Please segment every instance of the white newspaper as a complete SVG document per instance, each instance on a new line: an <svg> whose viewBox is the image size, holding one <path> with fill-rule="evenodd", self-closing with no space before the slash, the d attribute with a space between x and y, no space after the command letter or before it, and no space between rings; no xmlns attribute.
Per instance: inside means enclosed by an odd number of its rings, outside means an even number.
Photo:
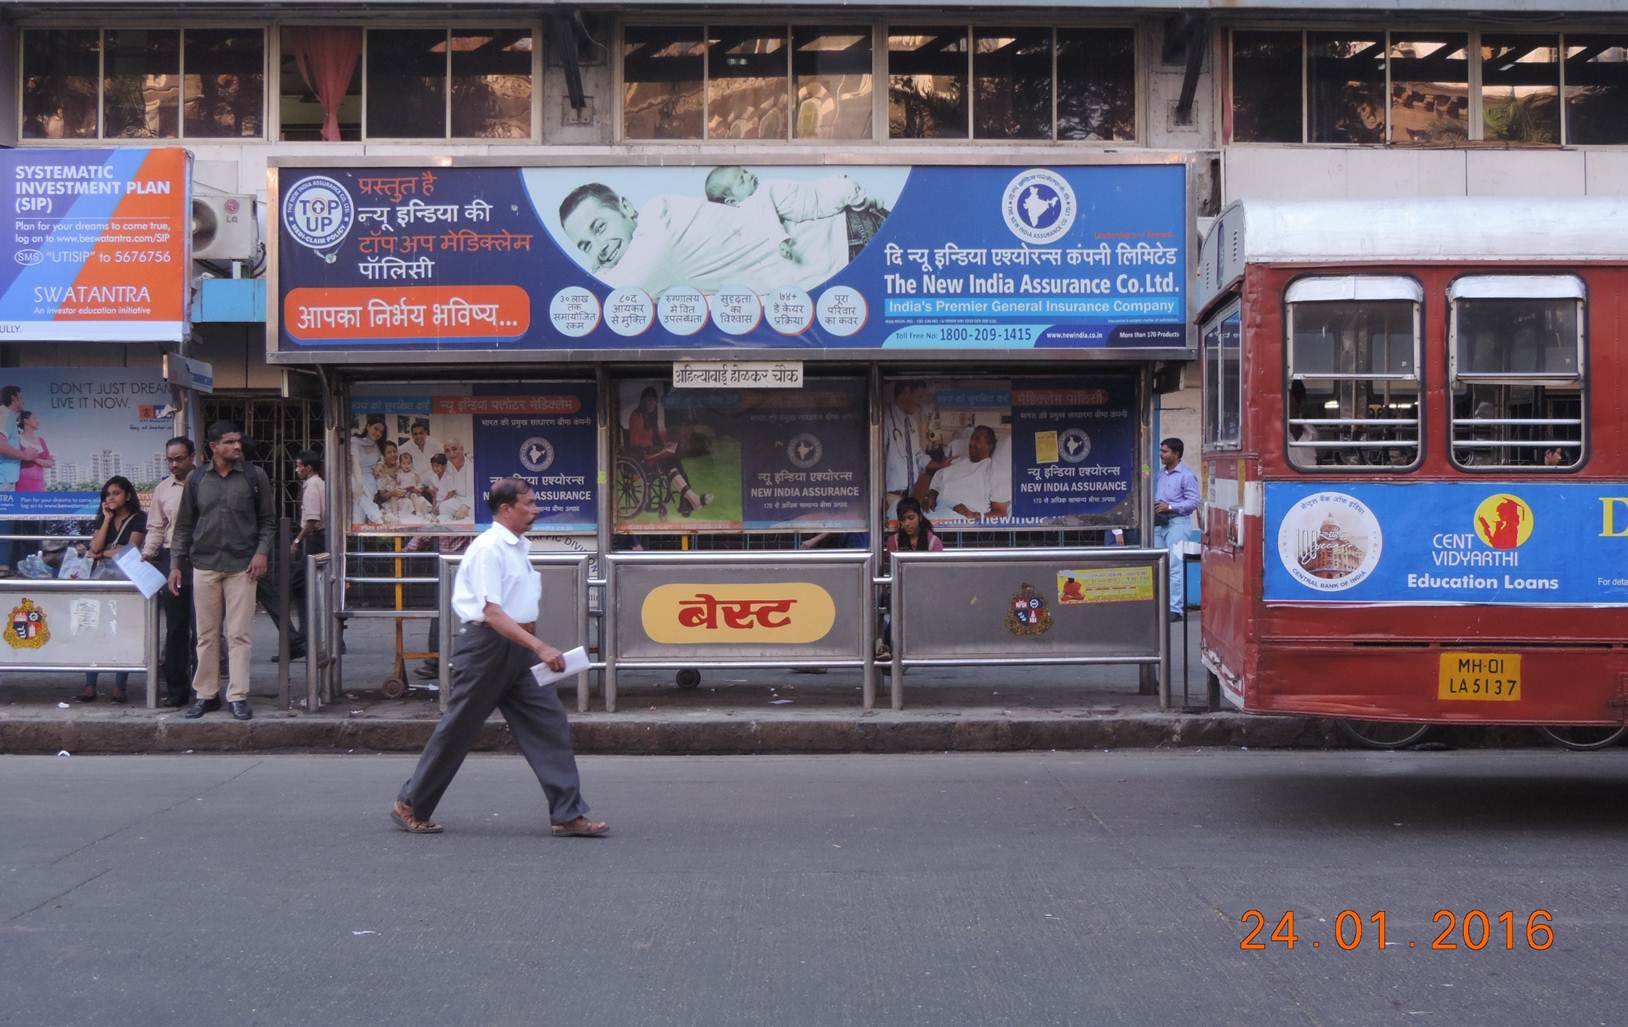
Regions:
<svg viewBox="0 0 1628 1027"><path fill-rule="evenodd" d="M114 559L115 563L130 581L136 584L145 598L152 598L166 583L165 576L153 566L142 559L139 548L134 546L126 546Z"/></svg>
<svg viewBox="0 0 1628 1027"><path fill-rule="evenodd" d="M532 666L531 671L538 685L543 686L551 685L565 678L588 670L590 661L584 647L579 647L563 652L564 670L557 672L550 670L545 662Z"/></svg>

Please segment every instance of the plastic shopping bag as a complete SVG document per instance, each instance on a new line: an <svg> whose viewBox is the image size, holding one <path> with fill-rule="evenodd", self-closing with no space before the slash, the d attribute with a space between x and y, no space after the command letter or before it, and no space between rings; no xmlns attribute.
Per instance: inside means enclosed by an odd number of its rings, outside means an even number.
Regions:
<svg viewBox="0 0 1628 1027"><path fill-rule="evenodd" d="M57 576L58 580L89 580L94 570L94 561L87 556L80 554L77 550L69 548L64 554Z"/></svg>

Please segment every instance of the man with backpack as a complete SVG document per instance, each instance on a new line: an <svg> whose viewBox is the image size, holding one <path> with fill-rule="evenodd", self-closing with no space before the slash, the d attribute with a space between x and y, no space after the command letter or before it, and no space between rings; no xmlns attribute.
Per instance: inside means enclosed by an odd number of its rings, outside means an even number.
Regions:
<svg viewBox="0 0 1628 1027"><path fill-rule="evenodd" d="M276 521L270 484L264 472L243 460L242 432L234 423L218 420L207 429L211 459L187 479L172 538L169 589L178 596L185 576L190 576L197 622L197 667L193 681L194 700L184 716L193 720L221 707L218 648L224 619L228 647L229 677L227 697L233 718L246 721L253 716L248 703L253 617L257 581L267 573Z"/></svg>

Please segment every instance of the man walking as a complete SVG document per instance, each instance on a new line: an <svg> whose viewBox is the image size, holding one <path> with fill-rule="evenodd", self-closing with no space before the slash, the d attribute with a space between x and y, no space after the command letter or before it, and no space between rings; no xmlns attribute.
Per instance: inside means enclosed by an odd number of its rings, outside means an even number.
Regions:
<svg viewBox="0 0 1628 1027"><path fill-rule="evenodd" d="M197 666L193 683L195 699L184 715L193 720L221 707L218 649L223 619L227 636L229 664L228 702L234 719L249 720L253 714L248 702L255 584L267 571L276 521L270 484L264 472L242 460L242 433L234 423L219 420L208 428L211 460L187 480L172 538L169 589L178 597L185 576L191 576L197 620Z"/></svg>
<svg viewBox="0 0 1628 1027"><path fill-rule="evenodd" d="M164 456L171 475L155 485L142 556L168 575L173 568L172 540L187 480L195 468L195 446L189 438L178 435L167 442ZM180 707L188 704L193 656L196 646L191 582L183 575L179 594L167 589L158 596L165 620L163 658L166 693L159 702L162 707Z"/></svg>
<svg viewBox="0 0 1628 1027"><path fill-rule="evenodd" d="M548 799L553 836L595 837L608 833L607 823L588 819L571 744L567 716L553 686L539 687L530 670L539 660L557 672L565 667L561 651L533 635L541 594L540 578L528 561L529 546L524 536L537 516L532 486L511 477L493 482L488 499L494 523L469 546L455 579L451 607L463 625L456 638L448 705L414 771L400 791L390 818L404 831L423 834L440 832L443 828L429 819L494 707L501 710Z"/></svg>
<svg viewBox="0 0 1628 1027"><path fill-rule="evenodd" d="M1191 529L1191 515L1198 506L1200 497L1197 476L1181 463L1185 445L1179 438L1170 437L1163 440L1160 447L1161 470L1157 477L1154 508L1154 546L1168 550L1169 557L1169 621L1181 621L1185 607L1184 545Z"/></svg>

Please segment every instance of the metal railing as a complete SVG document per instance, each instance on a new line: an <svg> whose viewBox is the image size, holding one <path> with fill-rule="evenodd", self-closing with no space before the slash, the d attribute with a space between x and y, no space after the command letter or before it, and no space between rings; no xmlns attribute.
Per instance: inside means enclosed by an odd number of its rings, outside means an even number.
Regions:
<svg viewBox="0 0 1628 1027"><path fill-rule="evenodd" d="M814 667L862 669L864 706L871 709L875 693L875 623L871 555L864 551L816 550L801 552L612 553L606 564L603 640L605 711L615 711L617 696L617 673L621 668L687 670ZM665 643L650 636L642 608L653 590L648 583L693 585L710 577L723 587L751 586L764 570L789 570L805 579L796 583L823 590L834 604L833 623L827 634L798 650L741 642ZM842 578L851 578L852 593L841 595ZM638 615L627 609L635 599L641 604ZM838 632L836 639L821 646L831 632Z"/></svg>
<svg viewBox="0 0 1628 1027"><path fill-rule="evenodd" d="M904 670L917 666L966 667L1002 665L1133 665L1158 667L1161 706L1170 705L1170 624L1168 616L1168 550L1104 547L1075 549L948 550L936 553L908 552L892 553L893 574L889 582L893 645L890 679L892 707L902 710ZM1065 600L1057 576L1075 573L1081 578L1078 599ZM1058 625L1064 607L1078 604L1093 612L1073 625ZM935 599L931 626L914 594L917 590ZM990 606L1004 611L1005 619L994 622ZM1019 607L1020 602L1028 606L1027 617Z"/></svg>
<svg viewBox="0 0 1628 1027"><path fill-rule="evenodd" d="M157 600L143 597L137 585L127 580L64 580L11 578L0 580L0 611L6 618L7 645L0 649L0 672L82 672L145 673L148 709L157 709L159 648ZM97 660L97 655L132 651L128 617L121 624L115 607L103 613L103 604L110 601L137 604L143 613L134 630L140 632L138 655L130 659Z"/></svg>

